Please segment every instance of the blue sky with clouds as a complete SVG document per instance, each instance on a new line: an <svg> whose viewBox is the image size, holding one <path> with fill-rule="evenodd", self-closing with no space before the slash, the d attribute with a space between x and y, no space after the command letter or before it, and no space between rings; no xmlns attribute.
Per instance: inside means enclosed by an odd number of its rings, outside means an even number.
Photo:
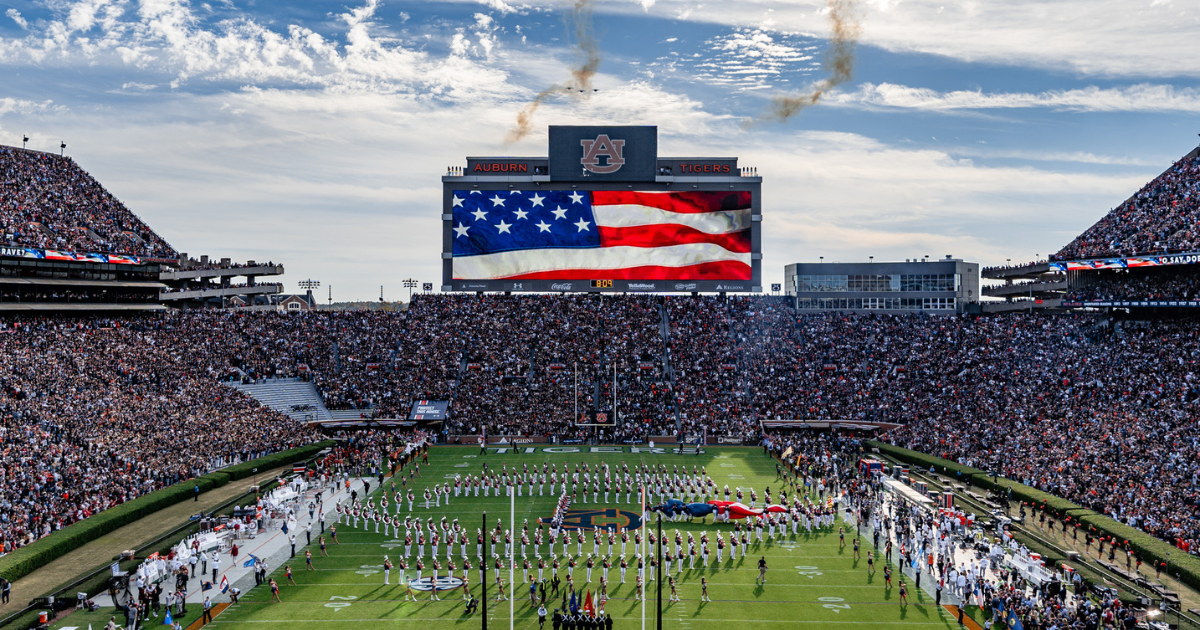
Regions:
<svg viewBox="0 0 1200 630"><path fill-rule="evenodd" d="M546 125L583 123L658 124L663 155L736 155L764 175L764 283L779 282L783 265L795 261L888 259L951 254L988 264L1045 257L1196 145L1200 124L1200 7L1192 0L1008 0L1004 2L921 0L859 0L862 32L853 79L789 122L742 127L775 93L804 90L828 75L821 66L830 33L825 1L594 0L594 28L603 55L593 96L553 100L536 113L534 134L510 147L503 142L521 107L542 88L568 80L575 55L566 21L572 2L491 0L302 2L143 0L0 0L0 142L53 150L64 139L72 156L179 249L190 253L283 261L289 286L309 276L333 287L335 300L401 296L401 278L439 281L440 175L468 155L544 155Z"/></svg>

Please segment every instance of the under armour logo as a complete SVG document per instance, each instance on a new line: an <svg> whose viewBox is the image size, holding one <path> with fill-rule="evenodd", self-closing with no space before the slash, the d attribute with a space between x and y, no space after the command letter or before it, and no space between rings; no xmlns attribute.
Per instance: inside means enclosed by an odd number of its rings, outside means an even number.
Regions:
<svg viewBox="0 0 1200 630"><path fill-rule="evenodd" d="M611 140L607 134L599 134L595 140L581 140L583 151L581 163L585 170L600 174L610 174L616 172L624 165L623 148L626 140ZM603 166L600 162L600 155L608 158Z"/></svg>

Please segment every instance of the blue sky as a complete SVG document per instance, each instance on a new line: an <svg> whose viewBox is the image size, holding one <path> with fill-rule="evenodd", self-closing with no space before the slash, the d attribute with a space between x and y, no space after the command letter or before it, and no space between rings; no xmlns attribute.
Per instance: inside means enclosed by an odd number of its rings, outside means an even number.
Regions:
<svg viewBox="0 0 1200 630"><path fill-rule="evenodd" d="M796 261L890 259L951 254L986 264L1045 257L1196 145L1200 128L1200 6L1177 0L1011 0L1005 1L859 0L862 32L853 79L789 122L742 127L775 93L804 90L822 78L829 27L825 1L595 0L594 25L603 58L590 98L553 100L536 113L536 133L511 146L502 143L519 110L539 90L567 79L576 58L565 21L571 3L499 0L302 2L142 0L44 0L0 3L0 143L18 145L26 133L32 148L51 150L66 140L67 152L183 252L285 262L289 287L308 277L333 286L335 300L401 296L401 278L439 281L440 175L468 155L543 155L546 125L598 122L659 125L662 155L736 155L764 176L764 283L781 281L783 265Z"/></svg>

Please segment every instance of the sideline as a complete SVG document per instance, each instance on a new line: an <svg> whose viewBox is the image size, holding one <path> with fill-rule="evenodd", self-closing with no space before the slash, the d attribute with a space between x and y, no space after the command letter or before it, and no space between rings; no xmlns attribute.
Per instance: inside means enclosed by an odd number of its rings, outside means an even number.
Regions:
<svg viewBox="0 0 1200 630"><path fill-rule="evenodd" d="M159 536L165 531L187 522L198 511L207 511L245 493L253 479L249 478L229 483L199 495L199 501L184 501L164 508L141 518L82 546L39 568L13 583L10 603L0 606L0 613L6 614L25 607L29 601L44 596L63 585L111 561L125 550L135 549ZM271 470L258 472L258 479L272 479L291 470L291 463Z"/></svg>
<svg viewBox="0 0 1200 630"><path fill-rule="evenodd" d="M232 604L227 603L215 603L211 609L211 617L215 620L218 615ZM186 630L198 630L207 624L202 623L203 615L200 618L194 621L188 626Z"/></svg>
<svg viewBox="0 0 1200 630"><path fill-rule="evenodd" d="M969 615L964 613L963 620L965 627L971 630L983 630L982 626ZM959 611L958 606L946 604L942 607L950 612L954 619L957 620Z"/></svg>

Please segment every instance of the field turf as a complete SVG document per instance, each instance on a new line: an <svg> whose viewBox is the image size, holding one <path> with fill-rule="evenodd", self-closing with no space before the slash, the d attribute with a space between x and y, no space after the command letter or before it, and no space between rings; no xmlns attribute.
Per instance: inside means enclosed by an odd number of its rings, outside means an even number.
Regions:
<svg viewBox="0 0 1200 630"><path fill-rule="evenodd" d="M949 613L935 607L931 596L909 586L909 604L901 605L897 588L885 589L882 569L869 577L865 560L869 537L864 535L863 559L855 562L850 544L854 530L847 531L847 545L841 549L836 529L785 537L779 542L752 543L746 558L731 559L727 552L721 565L687 570L677 575L682 603L667 603L669 592L664 583L664 628L698 630L738 627L762 628L855 626L881 628L946 629L959 627ZM417 592L422 601L406 601L398 570L392 570L390 586L383 585L382 562L385 553L395 561L405 551L392 537L343 525L338 528L340 545L329 544L329 557L320 557L314 543L315 571L305 571L302 549L292 564L297 585L286 584L279 566L272 576L280 583L282 603L272 603L266 586L254 587L209 625L222 629L319 628L354 630L391 622L418 622L424 630L481 626L481 613L465 615L460 591L438 593L444 601L429 601L429 592ZM479 455L479 448L435 447L413 484L419 498L425 486L469 472L477 473L485 459L490 467L553 464L587 462L593 467L605 460L616 470L624 460L632 467L637 463L704 466L719 488L725 486L761 489L769 486L778 493L775 462L758 449L710 447L699 456L631 452L630 447L604 447L624 452L592 452L592 447L580 446L577 452L548 452L538 446L535 453ZM418 501L413 516L455 519L468 527L470 554L475 554L475 532L486 509L490 526L500 517L508 528L509 497L451 497L451 505L425 510ZM633 600L634 562L623 586L614 560L606 609L614 618L614 628L641 627L642 604ZM556 499L549 496L517 498L515 529L527 518L533 531L538 517L550 517ZM537 616L516 569L516 588L507 589L515 604L515 628L537 628ZM489 583L487 609L490 627L508 627L510 603L495 601L495 583ZM663 533L709 531L715 555L715 530L732 531L732 524L714 525L709 518L707 523L663 523ZM577 589L597 591L600 571L596 569L589 585L582 561L573 573ZM755 586L758 557L765 556L770 567L767 586ZM573 509L617 508L638 512L638 506L604 504L602 492L599 505L580 500ZM650 600L645 609L647 628L655 625L653 593L658 582L649 581ZM700 602L700 577L708 578L711 603ZM478 566L471 571L471 589L477 596L481 593ZM549 611L561 603L561 597L547 599ZM592 551L590 534L583 553ZM633 558L632 536L627 556ZM456 550L455 560L461 567L461 555ZM559 572L565 583L565 566ZM536 563L531 543L530 558Z"/></svg>

